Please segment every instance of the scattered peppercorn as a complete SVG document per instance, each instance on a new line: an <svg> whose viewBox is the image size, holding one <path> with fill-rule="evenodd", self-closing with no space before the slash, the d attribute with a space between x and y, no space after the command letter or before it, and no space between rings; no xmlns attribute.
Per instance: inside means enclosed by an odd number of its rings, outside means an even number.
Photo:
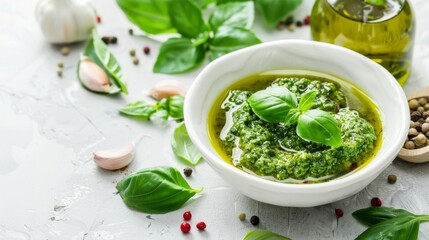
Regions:
<svg viewBox="0 0 429 240"><path fill-rule="evenodd" d="M278 30L282 30L286 28L286 25L284 21L280 21L280 23L279 21L276 27Z"/></svg>
<svg viewBox="0 0 429 240"><path fill-rule="evenodd" d="M118 40L119 39L115 36L113 36L110 38L110 42L108 43L116 44Z"/></svg>
<svg viewBox="0 0 429 240"><path fill-rule="evenodd" d="M191 229L191 225L187 222L183 222L180 226L181 231L184 233L188 233Z"/></svg>
<svg viewBox="0 0 429 240"><path fill-rule="evenodd" d="M246 214L244 213L240 213L238 216L238 218L242 221L244 221L246 218Z"/></svg>
<svg viewBox="0 0 429 240"><path fill-rule="evenodd" d="M296 27L297 26L293 23L294 24L291 24L287 26L289 31L292 32L294 32Z"/></svg>
<svg viewBox="0 0 429 240"><path fill-rule="evenodd" d="M303 23L305 24L303 25L309 25L310 23L310 17L308 14L304 19Z"/></svg>
<svg viewBox="0 0 429 240"><path fill-rule="evenodd" d="M183 172L186 177L190 177L191 176L193 171L192 170L191 168L187 167L183 169Z"/></svg>
<svg viewBox="0 0 429 240"><path fill-rule="evenodd" d="M133 48L129 50L129 54L132 56L135 56L135 52L136 53L134 48Z"/></svg>
<svg viewBox="0 0 429 240"><path fill-rule="evenodd" d="M64 66L63 61L62 63L61 61L57 63L58 68L63 68Z"/></svg>
<svg viewBox="0 0 429 240"><path fill-rule="evenodd" d="M380 198L376 197L374 198L372 198L371 201L371 206L376 207L381 206L382 204L382 202Z"/></svg>
<svg viewBox="0 0 429 240"><path fill-rule="evenodd" d="M57 75L58 77L62 77L63 75L63 70L61 69L57 69Z"/></svg>
<svg viewBox="0 0 429 240"><path fill-rule="evenodd" d="M259 217L254 215L255 216L253 216L250 218L250 222L251 224L256 226L257 225L258 225L260 221Z"/></svg>
<svg viewBox="0 0 429 240"><path fill-rule="evenodd" d="M139 59L136 57L134 57L133 60L132 60L134 65L138 65L139 63Z"/></svg>
<svg viewBox="0 0 429 240"><path fill-rule="evenodd" d="M388 176L388 183L392 184L396 183L397 179L396 175L391 174L389 175Z"/></svg>
<svg viewBox="0 0 429 240"><path fill-rule="evenodd" d="M335 214L337 218L337 219L343 217L344 214L342 209L337 209L336 207L335 212Z"/></svg>
<svg viewBox="0 0 429 240"><path fill-rule="evenodd" d="M129 29L128 32L130 35L133 35L133 29Z"/></svg>
<svg viewBox="0 0 429 240"><path fill-rule="evenodd" d="M202 222L198 222L196 225L197 229L199 230L203 230L207 227L205 223L206 222L200 221Z"/></svg>
<svg viewBox="0 0 429 240"><path fill-rule="evenodd" d="M146 45L143 49L143 51L147 56L150 52L150 48L147 46Z"/></svg>
<svg viewBox="0 0 429 240"><path fill-rule="evenodd" d="M97 19L97 23L101 23L101 18L98 14L96 18Z"/></svg>
<svg viewBox="0 0 429 240"><path fill-rule="evenodd" d="M63 56L67 56L70 52L70 49L67 47L62 47L60 50L60 51Z"/></svg>
<svg viewBox="0 0 429 240"><path fill-rule="evenodd" d="M286 26L288 26L294 23L294 17L292 16L290 16L286 18L285 22Z"/></svg>
<svg viewBox="0 0 429 240"><path fill-rule="evenodd" d="M302 27L303 25L304 24L300 21L297 21L296 24L297 27Z"/></svg>
<svg viewBox="0 0 429 240"><path fill-rule="evenodd" d="M109 44L110 42L110 37L106 36L104 36L100 39L106 44Z"/></svg>
<svg viewBox="0 0 429 240"><path fill-rule="evenodd" d="M192 217L192 215L190 211L186 211L183 215L184 220L189 221Z"/></svg>

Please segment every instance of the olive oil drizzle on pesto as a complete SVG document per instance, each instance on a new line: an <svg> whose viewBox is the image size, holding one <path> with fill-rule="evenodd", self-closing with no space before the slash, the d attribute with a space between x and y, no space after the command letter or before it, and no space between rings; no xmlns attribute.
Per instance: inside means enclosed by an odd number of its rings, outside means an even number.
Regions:
<svg viewBox="0 0 429 240"><path fill-rule="evenodd" d="M362 166L371 159L379 147L381 139L381 124L377 108L366 95L349 83L345 82L332 82L324 77L309 75L273 74L263 73L248 78L228 88L211 110L209 118L209 133L212 143L220 155L229 163L245 171L269 180L292 183L311 183L327 181L345 174ZM334 113L334 117L341 127L342 136L345 146L335 149L319 144L304 141L297 136L293 126L264 122L253 113L246 100L253 93L271 85L287 87L290 91L295 93L298 98L306 91L317 91L317 96L313 108L317 108ZM349 109L356 108L359 112Z"/></svg>

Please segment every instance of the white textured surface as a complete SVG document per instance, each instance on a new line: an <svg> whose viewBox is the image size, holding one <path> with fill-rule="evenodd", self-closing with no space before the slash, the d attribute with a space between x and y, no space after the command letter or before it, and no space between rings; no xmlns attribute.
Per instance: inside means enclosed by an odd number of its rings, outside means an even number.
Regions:
<svg viewBox="0 0 429 240"><path fill-rule="evenodd" d="M71 54L66 57L60 55L58 46L49 45L43 38L34 20L35 0L6 1L0 0L0 68L2 75L0 79L0 187L2 191L0 203L0 239L40 239L44 240L81 239L241 239L244 234L254 228L248 221L240 222L236 215L243 210L249 217L256 213L262 221L258 228L272 230L295 239L352 239L365 229L350 216L357 209L369 206L369 200L375 196L381 197L385 206L400 207L418 213L429 213L429 164L415 165L397 160L364 190L345 200L314 208L285 208L259 203L240 194L223 181L205 162L197 167L189 181L193 187L205 186L204 195L182 209L165 215L148 215L133 211L124 206L119 196L115 194L115 182L123 178L127 172L111 172L99 170L90 159L91 150L124 144L143 132L146 136L138 146L136 160L130 165L129 172L160 164L176 166L181 170L184 166L173 157L169 144L173 124L163 127L118 116L116 109L131 101L144 98L141 91L166 78L182 80L188 87L201 68L187 74L171 76L151 73L151 69L160 44L143 37L129 36L127 30L131 25L112 0L94 0L93 4L102 18L103 23L99 25L100 35L115 35L119 37L119 44L110 47L121 63L130 91L128 96L110 97L93 94L83 89L75 78L76 61L85 44L75 44L71 46ZM425 0L411 0L414 6L417 22L417 28L412 75L404 89L409 92L429 84L429 17L429 3ZM256 30L264 41L292 38L310 39L309 28L301 28L292 34L288 31L269 31L257 25ZM198 232L194 227L190 234L185 236L180 233L179 226L182 221L181 215L186 209L193 212L192 226L201 220L205 220L209 228L204 232ZM140 61L140 66L133 66L128 55L128 48L136 48ZM56 63L59 59L65 63L64 78L56 78ZM391 173L398 175L398 182L394 185L386 184L386 177ZM300 10L303 16L310 12L312 1L307 0ZM427 239L429 235L429 224L421 227L420 239ZM334 208L343 208L345 216L337 221L334 215ZM152 51L150 56L143 56L140 48L148 44Z"/></svg>

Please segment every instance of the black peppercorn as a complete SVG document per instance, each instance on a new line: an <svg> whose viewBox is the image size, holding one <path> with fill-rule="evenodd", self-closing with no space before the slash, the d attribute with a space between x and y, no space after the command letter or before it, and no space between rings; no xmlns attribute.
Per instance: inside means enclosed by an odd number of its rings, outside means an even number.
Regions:
<svg viewBox="0 0 429 240"><path fill-rule="evenodd" d="M254 225L258 225L260 221L259 217L255 216L252 216L250 219L251 224Z"/></svg>
<svg viewBox="0 0 429 240"><path fill-rule="evenodd" d="M416 122L417 121L421 118L422 114L421 113L417 111L413 111L411 114L411 120Z"/></svg>
<svg viewBox="0 0 429 240"><path fill-rule="evenodd" d="M114 36L110 38L110 43L115 44L116 44L118 40L117 37Z"/></svg>
<svg viewBox="0 0 429 240"><path fill-rule="evenodd" d="M192 174L192 169L188 167L187 167L183 169L183 172L186 177L190 177Z"/></svg>
<svg viewBox="0 0 429 240"><path fill-rule="evenodd" d="M286 18L285 22L286 26L288 26L292 24L293 22L294 24L294 17L292 16L290 16Z"/></svg>
<svg viewBox="0 0 429 240"><path fill-rule="evenodd" d="M297 21L296 24L297 27L302 27L303 25L304 24L300 21Z"/></svg>
<svg viewBox="0 0 429 240"><path fill-rule="evenodd" d="M104 36L101 38L102 40L105 44L109 44L110 42L110 37L106 36Z"/></svg>

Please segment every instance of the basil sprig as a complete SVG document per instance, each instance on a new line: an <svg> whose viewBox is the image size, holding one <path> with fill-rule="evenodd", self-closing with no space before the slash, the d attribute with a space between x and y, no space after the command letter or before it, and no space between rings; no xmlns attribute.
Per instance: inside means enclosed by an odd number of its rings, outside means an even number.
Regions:
<svg viewBox="0 0 429 240"><path fill-rule="evenodd" d="M166 120L170 117L174 119L181 120L183 119L183 114L184 96L173 96L171 97L162 99L154 104L150 104L143 101L138 101L127 105L119 109L120 112L124 114L129 116L138 117L144 120L151 120L155 118L159 118L165 120Z"/></svg>
<svg viewBox="0 0 429 240"><path fill-rule="evenodd" d="M243 239L244 240L291 240L291 239L278 234L268 230L255 230L248 232Z"/></svg>
<svg viewBox="0 0 429 240"><path fill-rule="evenodd" d="M415 215L405 210L383 207L369 207L371 208L362 209L355 211L352 215L360 222L370 227L356 238L356 240L394 240L399 239L416 240L418 239L419 227L420 223L429 222L429 215Z"/></svg>
<svg viewBox="0 0 429 240"><path fill-rule="evenodd" d="M207 52L212 60L241 48L257 44L261 42L250 29L254 18L254 5L252 1L240 2L233 2L218 6L209 17L208 23L205 22L202 16L202 8L215 1L211 0L173 0L147 1L125 0L117 0L118 4L130 20L137 25L144 31L148 33L157 34L169 32L177 32L182 36L179 38L173 38L168 40L162 44L153 69L154 72L171 74L180 73L191 70L201 64L204 60Z"/></svg>
<svg viewBox="0 0 429 240"><path fill-rule="evenodd" d="M97 33L95 27L92 31L92 38L88 42L85 48L84 52L84 56L89 57L92 61L103 69L108 75L114 84L111 88L111 90L107 93L112 94L116 94L120 92L127 94L128 92L127 88L125 84L121 79L122 77L122 73L121 68L118 62L112 53L108 49L106 45L100 38ZM79 79L79 73L78 76Z"/></svg>
<svg viewBox="0 0 429 240"><path fill-rule="evenodd" d="M256 7L263 17L268 26L275 26L279 22L292 13L296 8L302 4L302 0L254 0Z"/></svg>
<svg viewBox="0 0 429 240"><path fill-rule="evenodd" d="M161 214L176 210L178 209L192 197L197 193L201 192L202 189L192 189L187 182L176 168L165 166L161 167L149 168L130 175L123 179L117 184L117 188L121 197L126 205L141 212Z"/></svg>
<svg viewBox="0 0 429 240"><path fill-rule="evenodd" d="M334 147L336 148L341 146L342 144L341 132L336 121L330 113L317 109L311 109L313 105L316 94L315 92L307 92L301 95L301 98L299 104L296 96L285 87L275 86L257 92L251 95L247 100L254 113L261 119L267 122L274 123L283 123L287 125L291 125L297 123L296 131L299 137L305 140Z"/></svg>
<svg viewBox="0 0 429 240"><path fill-rule="evenodd" d="M187 132L185 124L181 122L175 129L171 141L171 146L175 156L183 162L188 165L195 166L204 159L198 150L193 144Z"/></svg>

